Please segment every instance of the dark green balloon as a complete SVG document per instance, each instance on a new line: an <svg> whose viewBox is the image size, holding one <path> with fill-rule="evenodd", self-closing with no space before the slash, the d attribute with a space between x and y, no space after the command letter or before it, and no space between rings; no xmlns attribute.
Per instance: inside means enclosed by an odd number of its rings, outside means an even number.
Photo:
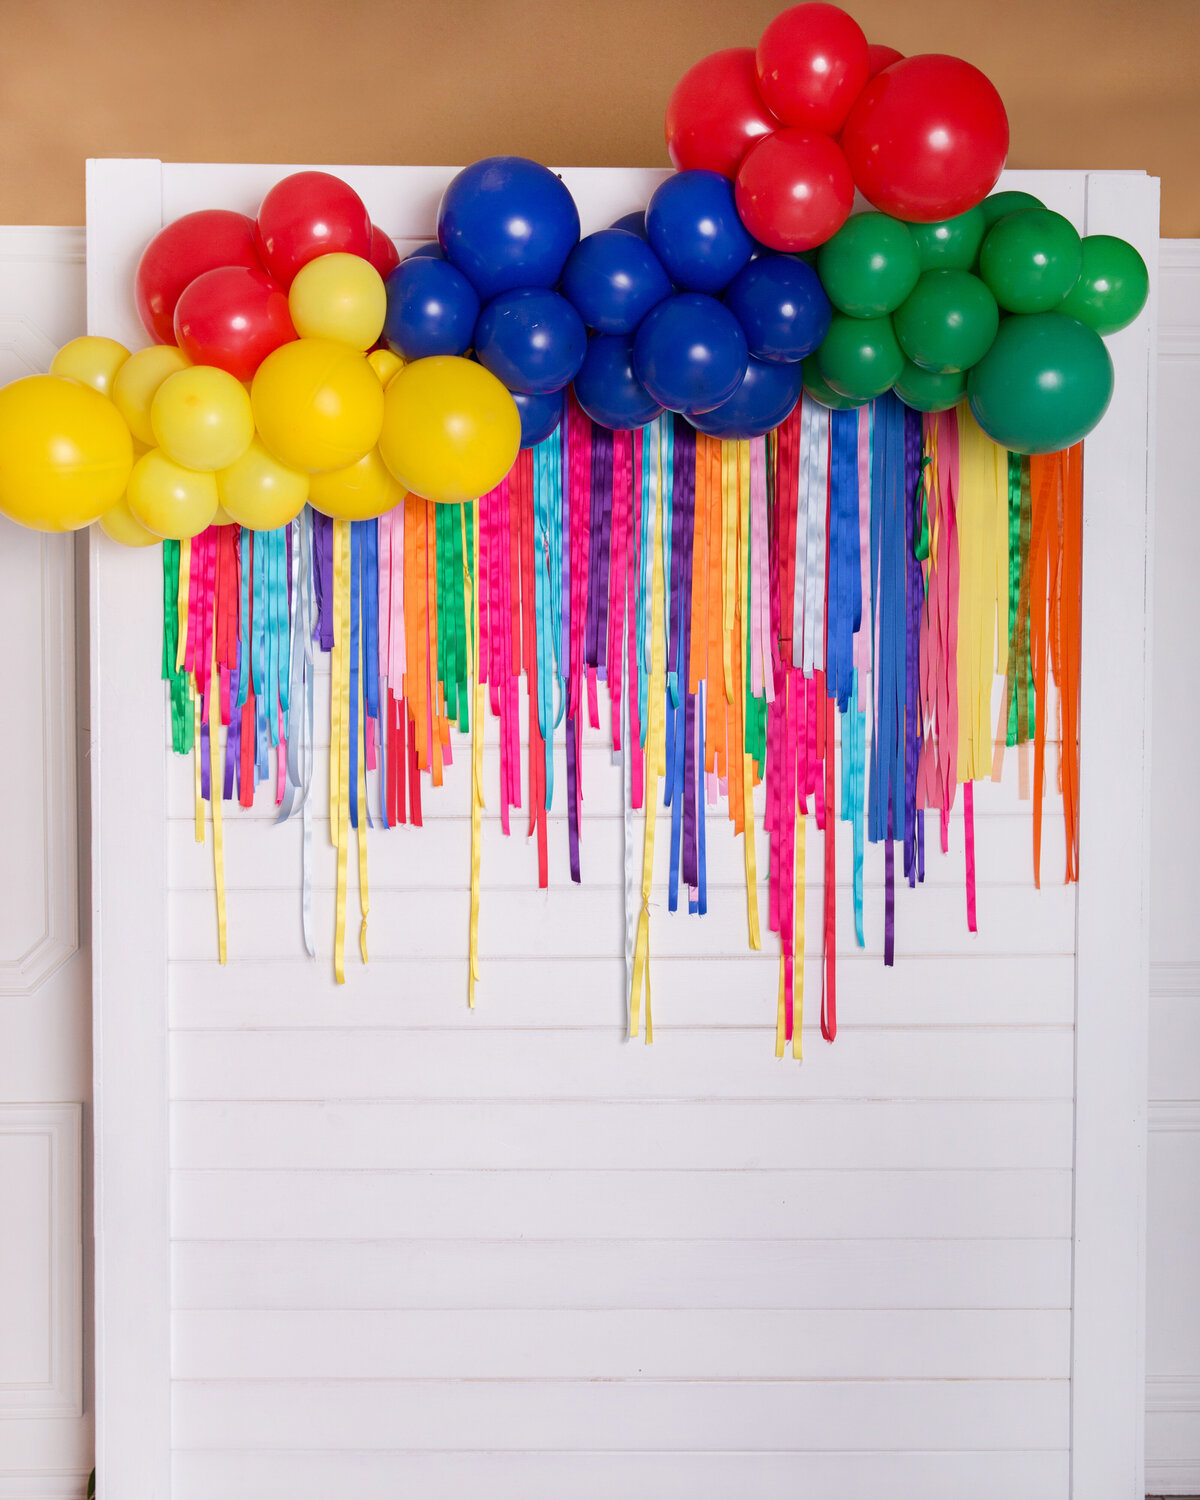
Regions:
<svg viewBox="0 0 1200 1500"><path fill-rule="evenodd" d="M1134 321L1143 309L1148 296L1148 272L1144 261L1135 247L1120 238L1104 235L1085 236L1082 241L1082 268L1077 282L1057 310L1081 320L1102 335L1114 333Z"/></svg>
<svg viewBox="0 0 1200 1500"><path fill-rule="evenodd" d="M948 373L966 370L983 358L996 336L999 314L995 299L980 279L967 271L948 269L924 272L912 294L894 315L895 331L902 350L912 362L932 372Z"/></svg>
<svg viewBox="0 0 1200 1500"><path fill-rule="evenodd" d="M807 357L802 361L803 387L806 394L828 408L835 410L851 410L864 406L866 402L845 397L832 389L821 374L814 354Z"/></svg>
<svg viewBox="0 0 1200 1500"><path fill-rule="evenodd" d="M1024 209L1044 206L1041 200L1031 194L1016 190L1008 190L992 194L979 205L983 213L988 229L1001 218Z"/></svg>
<svg viewBox="0 0 1200 1500"><path fill-rule="evenodd" d="M817 264L819 277L831 302L840 312L859 318L875 318L889 313L902 303L915 285L921 269L916 245L907 225L882 213L869 212L851 216L837 233L820 248Z"/></svg>
<svg viewBox="0 0 1200 1500"><path fill-rule="evenodd" d="M999 445L1021 453L1045 453L1067 448L1084 437L1102 418L1112 396L1114 367L1099 333L1081 322L1057 311L1012 317L1005 320L989 353L968 374L968 396L973 414L984 431Z"/></svg>
<svg viewBox="0 0 1200 1500"><path fill-rule="evenodd" d="M1077 282L1082 264L1082 249L1079 234L1065 217L1045 208L1030 208L1005 216L987 234L980 253L980 274L1001 306L1010 312L1026 314L1051 310L1061 303Z"/></svg>
<svg viewBox="0 0 1200 1500"><path fill-rule="evenodd" d="M920 412L939 412L949 410L965 397L967 378L965 372L938 373L923 369L907 360L903 372L894 385L895 394L909 407Z"/></svg>
<svg viewBox="0 0 1200 1500"><path fill-rule="evenodd" d="M888 390L903 370L904 357L889 317L857 318L835 313L825 339L816 351L817 364L822 377L835 392L859 402L875 398Z"/></svg>
<svg viewBox="0 0 1200 1500"><path fill-rule="evenodd" d="M933 223L911 224L908 228L917 247L922 270L939 269L955 269L970 270L974 265L988 226L981 206L977 205L956 217Z"/></svg>

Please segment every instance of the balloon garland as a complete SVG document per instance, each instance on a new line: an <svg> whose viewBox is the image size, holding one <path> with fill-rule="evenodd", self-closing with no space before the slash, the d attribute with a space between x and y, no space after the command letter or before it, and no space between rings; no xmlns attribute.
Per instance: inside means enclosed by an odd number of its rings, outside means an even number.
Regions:
<svg viewBox="0 0 1200 1500"><path fill-rule="evenodd" d="M460 171L442 195L437 240L401 257L350 186L324 171L297 172L272 187L254 219L219 208L185 215L156 234L140 261L133 295L152 345L133 353L105 337L75 339L42 375L0 389L0 513L51 532L95 525L124 546L163 545L164 653L175 749L197 754L197 829L209 800L219 852L221 803L269 781L282 814L305 819L305 944L314 952L309 899L314 647L332 656L330 825L338 852L336 969L342 979L350 830L357 830L365 957L367 772L378 776L381 823L421 822L421 777L439 785L452 758L451 726L473 727L471 988L476 975L484 704L500 725L500 819L526 805L545 886L556 730L565 734L569 865L581 877L583 723L598 727L603 682L625 775L627 956L632 1034L649 1018L649 901L659 780L670 821L670 906L706 911L706 817L721 798L745 843L749 941L761 944L752 790L765 782L769 927L782 942L778 1046L799 1045L806 813L825 837L823 1030L836 1033L835 825L853 824L855 931L861 944L864 842L885 844L887 963L894 953L894 844L910 883L924 879L924 811L937 810L943 849L959 785L967 831L968 922L974 928L973 782L998 773L1004 744L1033 745L1035 873L1039 876L1048 675L1059 685L1068 880L1075 876L1081 440L1107 410L1114 372L1103 340L1142 312L1149 279L1136 249L1113 236L1086 236L1027 193L992 192L1008 151L1008 119L993 85L965 60L872 46L844 10L808 2L776 16L757 44L705 57L680 80L666 108L666 143L677 168L639 213L581 238L578 211L561 178L525 158L492 157ZM633 877L633 812L645 811L641 905ZM518 682L529 697L528 765L522 782ZM989 723L995 661L1007 683L999 726ZM219 947L226 956L224 894L218 854Z"/></svg>

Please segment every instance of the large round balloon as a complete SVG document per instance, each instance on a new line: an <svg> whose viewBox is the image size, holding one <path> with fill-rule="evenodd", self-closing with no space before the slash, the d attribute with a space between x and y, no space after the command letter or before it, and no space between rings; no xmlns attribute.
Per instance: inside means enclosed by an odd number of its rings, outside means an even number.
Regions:
<svg viewBox="0 0 1200 1500"><path fill-rule="evenodd" d="M140 259L135 278L135 297L140 318L150 335L159 343L175 343L174 318L176 304L184 289L202 273L227 265L262 270L256 247L254 221L245 215L220 208L188 213L165 227L153 238Z"/></svg>
<svg viewBox="0 0 1200 1500"><path fill-rule="evenodd" d="M471 346L481 307L478 295L467 277L447 260L415 255L406 258L386 279L387 310L383 330L384 339L390 349L407 361L434 355L463 355Z"/></svg>
<svg viewBox="0 0 1200 1500"><path fill-rule="evenodd" d="M256 436L244 454L216 475L219 502L232 521L254 530L273 530L288 523L300 513L308 497L310 480L308 474L289 468L273 457Z"/></svg>
<svg viewBox="0 0 1200 1500"><path fill-rule="evenodd" d="M301 267L320 256L334 252L344 252L369 259L372 246L372 223L363 202L349 185L332 174L319 171L301 171L283 179L268 191L260 206L256 223L256 242L260 257L269 272L286 290Z"/></svg>
<svg viewBox="0 0 1200 1500"><path fill-rule="evenodd" d="M976 205L959 215L943 220L926 223L915 223L909 226L910 233L917 247L922 270L943 269L955 269L970 271L975 265L988 224L982 205Z"/></svg>
<svg viewBox="0 0 1200 1500"><path fill-rule="evenodd" d="M127 424L134 439L147 447L156 445L150 415L153 398L162 383L172 374L189 367L188 357L174 345L154 345L135 352L122 364L113 381L112 394L113 403Z"/></svg>
<svg viewBox="0 0 1200 1500"><path fill-rule="evenodd" d="M745 333L750 354L759 359L778 362L798 361L816 349L827 333L831 316L830 302L816 272L804 262L785 255L766 254L750 262L735 278L723 297Z"/></svg>
<svg viewBox="0 0 1200 1500"><path fill-rule="evenodd" d="M484 302L504 291L525 287L554 287L559 280L567 257L579 238L579 215L569 191L559 177L539 163L517 156L495 156L477 162L459 172L443 192L438 217L438 240L447 258L467 276Z"/></svg>
<svg viewBox="0 0 1200 1500"><path fill-rule="evenodd" d="M383 327L387 302L383 279L371 264L359 257L338 251L317 258L300 269L293 281L288 296L289 309L296 331L301 337L328 338L362 351L369 349L378 341Z"/></svg>
<svg viewBox="0 0 1200 1500"><path fill-rule="evenodd" d="M853 410L866 405L866 400L847 397L832 388L821 373L816 354L812 354L802 362L802 373L804 394L824 406L832 410Z"/></svg>
<svg viewBox="0 0 1200 1500"><path fill-rule="evenodd" d="M158 388L151 406L151 425L158 447L174 462L195 470L212 471L227 468L248 449L255 433L250 398L243 384L225 371L201 364L171 375Z"/></svg>
<svg viewBox="0 0 1200 1500"><path fill-rule="evenodd" d="M526 449L535 447L553 434L560 426L564 408L564 398L561 390L547 394L510 393L519 415L521 426L521 448Z"/></svg>
<svg viewBox="0 0 1200 1500"><path fill-rule="evenodd" d="M547 395L568 385L582 365L588 336L582 320L570 302L556 292L543 288L524 288L503 293L485 306L475 330L475 355L510 391Z"/></svg>
<svg viewBox="0 0 1200 1500"><path fill-rule="evenodd" d="M137 521L160 537L178 540L194 537L214 522L219 504L216 478L213 473L193 470L175 463L158 449L153 448L136 461L129 479L127 497L130 510Z"/></svg>
<svg viewBox="0 0 1200 1500"><path fill-rule="evenodd" d="M674 284L688 291L715 293L722 291L749 260L755 246L740 217L731 182L716 172L695 170L678 173L666 179L654 192L646 209L646 226L649 243Z"/></svg>
<svg viewBox="0 0 1200 1500"><path fill-rule="evenodd" d="M196 278L182 293L176 306L175 328L179 346L195 364L214 365L242 381L249 381L266 355L296 337L286 292L260 269L230 267L211 270Z"/></svg>
<svg viewBox="0 0 1200 1500"><path fill-rule="evenodd" d="M55 375L38 375L20 378L0 389L0 513L26 527L49 532L72 531L94 523L123 495L133 463L133 447L128 427L110 399L76 380Z"/></svg>
<svg viewBox="0 0 1200 1500"><path fill-rule="evenodd" d="M924 272L911 295L896 312L893 320L896 337L909 360L924 368L941 374L967 370L983 358L995 338L999 322L999 312L992 294L979 278L966 271L947 269Z"/></svg>
<svg viewBox="0 0 1200 1500"><path fill-rule="evenodd" d="M1045 207L1042 201L1033 195L1019 190L1006 190L988 195L979 206L988 229L1001 218L1023 209Z"/></svg>
<svg viewBox="0 0 1200 1500"><path fill-rule="evenodd" d="M384 393L377 376L362 354L345 345L326 340L302 339L283 346L265 360L254 377L250 396L257 431L269 453L288 467L311 473L329 472L357 462L377 444L383 417Z"/></svg>
<svg viewBox="0 0 1200 1500"><path fill-rule="evenodd" d="M828 136L800 128L783 128L750 149L739 170L736 185L736 203L743 222L754 238L772 250L792 252L806 251L824 243L845 223L854 202L854 184L849 165L838 143Z"/></svg>
<svg viewBox="0 0 1200 1500"><path fill-rule="evenodd" d="M894 384L894 392L904 404L917 411L931 413L949 410L959 403L966 395L967 375L963 371L940 373L928 370L906 360L903 371Z"/></svg>
<svg viewBox="0 0 1200 1500"><path fill-rule="evenodd" d="M761 36L756 54L760 90L769 108L786 124L834 135L842 126L854 102L867 83L870 69L868 47L864 33L852 17L835 5L816 2L795 5L773 18Z"/></svg>
<svg viewBox="0 0 1200 1500"><path fill-rule="evenodd" d="M630 430L643 426L660 415L664 409L641 383L634 370L634 340L632 336L598 335L590 339L583 364L574 382L575 396L584 412L599 425L616 430Z"/></svg>
<svg viewBox="0 0 1200 1500"><path fill-rule="evenodd" d="M310 481L310 501L314 509L334 519L353 521L374 519L395 508L405 497L405 491L385 465L378 448L373 449L361 459L345 468L313 476Z"/></svg>
<svg viewBox="0 0 1200 1500"><path fill-rule="evenodd" d="M910 222L930 222L955 216L978 204L994 185L1004 165L1009 143L1008 119L998 92L980 70L960 59L939 54L909 56L889 66L868 83L851 110L840 140L859 190L876 208Z"/></svg>
<svg viewBox="0 0 1200 1500"><path fill-rule="evenodd" d="M733 312L711 297L698 293L677 293L652 310L639 329L634 342L634 370L640 382L660 406L689 415L713 409L731 397L745 374L749 356L746 338Z"/></svg>
<svg viewBox="0 0 1200 1500"><path fill-rule="evenodd" d="M1002 308L1015 313L1047 312L1060 304L1078 280L1082 266L1082 249L1079 234L1064 216L1044 208L1030 208L1005 216L987 233L980 255L980 274Z"/></svg>
<svg viewBox="0 0 1200 1500"><path fill-rule="evenodd" d="M710 436L728 440L760 437L779 426L791 412L800 398L802 386L802 370L799 362L787 364L764 361L751 357L744 377L734 394L717 408L688 418L697 430Z"/></svg>
<svg viewBox="0 0 1200 1500"><path fill-rule="evenodd" d="M77 380L106 396L110 396L117 373L130 356L130 351L116 340L98 336L82 336L70 341L59 349L50 365L50 374Z"/></svg>
<svg viewBox="0 0 1200 1500"><path fill-rule="evenodd" d="M734 47L713 53L692 66L674 88L667 106L665 132L670 159L678 170L707 169L734 178L741 160L750 146L781 124L764 103L758 89L754 48Z"/></svg>
<svg viewBox="0 0 1200 1500"><path fill-rule="evenodd" d="M990 351L968 375L968 398L977 422L996 443L1011 450L1028 454L1059 451L1077 442L1095 427L1108 407L1113 387L1112 361L1098 332L1075 319L1053 311L1005 318Z"/></svg>
<svg viewBox="0 0 1200 1500"><path fill-rule="evenodd" d="M582 238L565 263L561 289L588 327L605 334L633 333L647 312L671 293L671 284L663 265L645 239L622 229L608 228Z"/></svg>
<svg viewBox="0 0 1200 1500"><path fill-rule="evenodd" d="M1103 335L1115 333L1135 320L1146 303L1149 288L1147 267L1139 252L1128 241L1108 235L1091 235L1082 239L1082 269L1075 285L1057 309L1082 321Z"/></svg>
<svg viewBox="0 0 1200 1500"><path fill-rule="evenodd" d="M830 330L815 356L820 373L832 389L856 402L872 399L887 391L904 370L904 355L894 333L890 317L855 318L836 313L832 320Z"/></svg>
<svg viewBox="0 0 1200 1500"><path fill-rule="evenodd" d="M833 305L841 312L858 317L878 317L891 312L903 302L916 285L921 270L918 249L908 228L897 220L876 212L853 215L818 252L819 277Z"/></svg>
<svg viewBox="0 0 1200 1500"><path fill-rule="evenodd" d="M521 421L513 400L500 381L481 365L461 357L439 356L410 363L392 379L387 389L380 453L392 475L410 492L437 502L454 503L472 500L494 488L510 470L520 448Z"/></svg>

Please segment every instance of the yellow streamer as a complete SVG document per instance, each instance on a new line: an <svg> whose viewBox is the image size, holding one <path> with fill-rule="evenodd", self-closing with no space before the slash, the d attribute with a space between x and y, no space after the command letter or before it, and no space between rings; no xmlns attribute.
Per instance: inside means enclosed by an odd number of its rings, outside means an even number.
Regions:
<svg viewBox="0 0 1200 1500"><path fill-rule="evenodd" d="M349 722L348 703L342 700L348 693L349 676L347 654L350 635L350 550L349 522L334 521L333 547L334 601L335 624L333 658L334 691L331 702L332 725L330 767L331 787L331 831L337 850L337 876L334 961L336 983L345 983L344 957L349 829ZM336 786L336 818L332 814Z"/></svg>
<svg viewBox="0 0 1200 1500"><path fill-rule="evenodd" d="M469 933L468 1002L471 1009L475 1008L475 986L479 976L478 947L478 920L479 916L483 794L483 759L485 712L485 697L480 671L480 614L478 590L474 586L466 563L465 514L462 521L464 537L464 584L469 602L471 621L469 644L468 680L473 683L471 814L471 875ZM480 543L480 500L471 504L473 551L477 574Z"/></svg>
<svg viewBox="0 0 1200 1500"><path fill-rule="evenodd" d="M721 482L723 546L722 591L723 657L727 701L732 704L734 691L732 666L731 643L734 621L737 545L736 486L736 444L722 441L721 446Z"/></svg>

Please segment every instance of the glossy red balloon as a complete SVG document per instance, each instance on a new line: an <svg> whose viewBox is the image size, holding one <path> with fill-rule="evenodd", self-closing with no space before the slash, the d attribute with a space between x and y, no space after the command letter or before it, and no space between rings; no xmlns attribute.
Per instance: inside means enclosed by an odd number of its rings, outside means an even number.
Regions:
<svg viewBox="0 0 1200 1500"><path fill-rule="evenodd" d="M372 224L363 202L350 186L332 174L318 171L305 171L291 175L275 185L261 202L256 225L256 244L264 267L286 290L298 271L309 261L332 252L346 252L370 259Z"/></svg>
<svg viewBox="0 0 1200 1500"><path fill-rule="evenodd" d="M873 78L886 67L895 62L902 60L904 56L900 51L884 44L869 44L868 51L869 78Z"/></svg>
<svg viewBox="0 0 1200 1500"><path fill-rule="evenodd" d="M134 280L137 311L148 333L157 343L174 343L173 321L176 304L184 288L199 275L217 267L234 266L262 269L255 247L254 221L244 214L216 208L189 213L167 225L155 235L141 257Z"/></svg>
<svg viewBox="0 0 1200 1500"><path fill-rule="evenodd" d="M796 5L778 15L763 32L756 53L759 90L767 106L786 124L836 135L868 79L868 46L864 33L855 20L838 6L815 1Z"/></svg>
<svg viewBox="0 0 1200 1500"><path fill-rule="evenodd" d="M991 191L1003 168L1009 144L1009 126L1003 102L993 85L980 70L962 59L938 54L909 56L889 66L869 83L854 105L840 139L858 187L876 209L910 222L933 222L957 216L979 203Z"/></svg>
<svg viewBox="0 0 1200 1500"><path fill-rule="evenodd" d="M738 213L750 234L772 249L793 252L810 249L825 242L842 226L849 214L854 200L854 185L850 169L838 144L829 136L797 128L784 128L756 144L745 157L736 180L735 194Z"/></svg>
<svg viewBox="0 0 1200 1500"><path fill-rule="evenodd" d="M392 239L376 226L372 224L371 235L371 248L369 258L370 262L382 278L386 279L387 275L399 264L400 257Z"/></svg>
<svg viewBox="0 0 1200 1500"><path fill-rule="evenodd" d="M758 90L754 49L728 48L705 57L686 72L670 96L665 119L666 140L671 161L679 170L708 169L733 178L748 149L764 136L779 128L781 122L767 109Z"/></svg>
<svg viewBox="0 0 1200 1500"><path fill-rule="evenodd" d="M175 311L174 334L179 346L193 363L217 366L245 382L251 379L263 359L279 346L296 338L288 307L288 297L281 287L261 270L229 266L208 271L189 283L180 297Z"/></svg>

